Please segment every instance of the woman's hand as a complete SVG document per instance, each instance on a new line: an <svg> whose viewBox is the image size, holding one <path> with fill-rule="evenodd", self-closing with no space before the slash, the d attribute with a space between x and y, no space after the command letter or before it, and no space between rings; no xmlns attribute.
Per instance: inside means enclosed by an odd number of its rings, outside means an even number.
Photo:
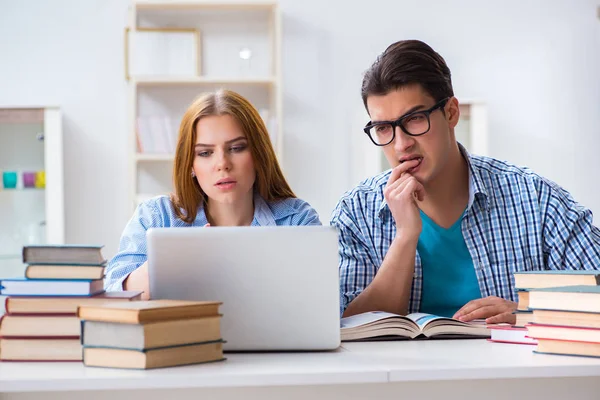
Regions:
<svg viewBox="0 0 600 400"><path fill-rule="evenodd" d="M150 298L149 278L148 269L148 265L147 261L141 265L141 266L131 273L129 275L125 280L123 284L124 290L133 291L143 291L141 298L143 300L149 300Z"/></svg>

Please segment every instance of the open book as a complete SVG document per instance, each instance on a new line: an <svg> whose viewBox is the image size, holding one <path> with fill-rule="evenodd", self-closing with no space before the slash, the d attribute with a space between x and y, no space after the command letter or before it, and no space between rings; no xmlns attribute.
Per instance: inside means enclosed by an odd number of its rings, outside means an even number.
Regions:
<svg viewBox="0 0 600 400"><path fill-rule="evenodd" d="M490 332L484 320L478 320L471 322L462 322L455 319L440 317L434 315L421 313L414 313L403 316L391 313L375 311L359 314L341 319L341 341L370 340L410 339L419 338L486 338L490 337Z"/></svg>

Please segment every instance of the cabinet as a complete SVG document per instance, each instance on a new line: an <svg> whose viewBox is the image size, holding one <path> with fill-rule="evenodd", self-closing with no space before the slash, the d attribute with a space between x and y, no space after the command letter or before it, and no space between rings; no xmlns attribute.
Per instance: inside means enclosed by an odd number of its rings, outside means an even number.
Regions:
<svg viewBox="0 0 600 400"><path fill-rule="evenodd" d="M63 167L63 146L61 113L58 108L50 107L46 108L4 107L0 106L0 277L19 276L22 272L22 246L30 244L42 244L46 243L63 244L65 235Z"/></svg>

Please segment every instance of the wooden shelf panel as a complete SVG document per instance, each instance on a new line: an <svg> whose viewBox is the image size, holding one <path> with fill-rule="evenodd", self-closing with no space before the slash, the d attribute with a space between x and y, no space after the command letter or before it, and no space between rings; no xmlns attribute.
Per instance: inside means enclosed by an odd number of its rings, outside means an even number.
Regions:
<svg viewBox="0 0 600 400"><path fill-rule="evenodd" d="M139 162L151 162L156 161L165 162L169 162L173 161L175 155L171 154L155 154L137 153L136 156L136 160Z"/></svg>
<svg viewBox="0 0 600 400"><path fill-rule="evenodd" d="M271 77L263 78L222 78L200 77L170 77L164 76L162 77L134 77L134 82L139 86L157 86L180 85L191 85L214 84L241 85L272 85L276 82L276 78Z"/></svg>

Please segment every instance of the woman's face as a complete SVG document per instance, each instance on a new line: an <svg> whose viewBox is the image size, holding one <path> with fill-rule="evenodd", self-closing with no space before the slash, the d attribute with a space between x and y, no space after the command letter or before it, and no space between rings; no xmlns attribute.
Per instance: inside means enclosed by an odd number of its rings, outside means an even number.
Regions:
<svg viewBox="0 0 600 400"><path fill-rule="evenodd" d="M193 169L200 187L208 197L209 201L227 204L235 204L241 201L252 200L256 173L247 138L235 119L229 115L203 117L196 123L196 139Z"/></svg>

